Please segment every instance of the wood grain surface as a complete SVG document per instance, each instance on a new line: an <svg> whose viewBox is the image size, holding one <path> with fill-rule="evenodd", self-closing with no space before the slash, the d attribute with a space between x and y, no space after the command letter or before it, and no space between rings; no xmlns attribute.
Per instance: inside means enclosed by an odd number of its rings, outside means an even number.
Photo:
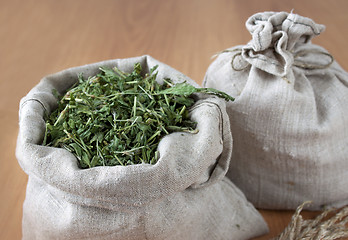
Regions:
<svg viewBox="0 0 348 240"><path fill-rule="evenodd" d="M327 29L322 35L312 41L327 49L344 68L348 70L348 0L296 0L292 1L270 0L140 0L28 0L24 1L16 0L7 1L0 0L0 125L1 129L0 148L0 239L21 239L21 217L27 177L18 164L15 155L15 150L18 127L18 101L44 76L71 67L109 59L130 57L147 54L179 70L201 84L206 70L212 61L211 56L223 49L240 44L246 44L250 39L250 35L245 28L245 20L254 13L264 11L292 11L326 25ZM288 223L292 215L292 211L269 211L261 210L270 228L270 234L256 239L268 239L278 234ZM311 218L319 213L305 211L304 216Z"/></svg>

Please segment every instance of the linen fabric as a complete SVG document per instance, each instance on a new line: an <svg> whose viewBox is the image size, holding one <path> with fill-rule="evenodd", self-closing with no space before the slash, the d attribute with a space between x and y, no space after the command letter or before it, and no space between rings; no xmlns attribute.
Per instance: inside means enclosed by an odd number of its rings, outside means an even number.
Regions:
<svg viewBox="0 0 348 240"><path fill-rule="evenodd" d="M247 20L246 25L252 36L252 40L248 44L234 47L223 51L209 67L205 75L204 86L223 90L236 98L234 102L227 104L227 110L230 120L234 143L231 166L227 175L245 194L256 207L270 209L294 209L303 202L309 200L314 202L307 209L317 210L330 206L339 207L348 204L348 75L325 49L312 43L311 39L321 33L325 27L308 18L291 13L281 12L264 12L253 15Z"/></svg>
<svg viewBox="0 0 348 240"><path fill-rule="evenodd" d="M116 67L128 73L133 69L134 64L140 62L145 72L149 72L153 66L159 65L157 79L169 78L176 82L186 81L191 84L198 85L181 73L149 56L142 56L133 58L106 61L66 70L46 77L21 100L19 115L19 132L16 153L20 165L29 176L25 201L23 207L23 239L128 239L239 239L247 239L267 232L267 226L261 216L247 200L243 194L225 175L228 168L232 150L232 138L224 100L204 95L196 95L197 101L190 111L190 117L197 122L198 134L178 132L165 136L161 141L158 148L160 157L156 165L144 164L126 166L100 167L79 170L76 157L64 149L42 146L45 129L44 116L54 110L57 101L52 94L52 88L62 94L77 81L78 74L83 73L85 77L95 75L100 67Z"/></svg>

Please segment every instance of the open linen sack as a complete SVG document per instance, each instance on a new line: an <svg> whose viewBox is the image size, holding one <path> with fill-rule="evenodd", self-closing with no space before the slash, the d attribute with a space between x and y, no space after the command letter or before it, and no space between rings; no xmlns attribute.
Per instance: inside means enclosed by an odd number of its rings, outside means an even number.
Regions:
<svg viewBox="0 0 348 240"><path fill-rule="evenodd" d="M244 192L246 196L256 207L271 209L294 209L304 201L312 200L313 204L308 207L312 209L320 209L327 206L342 206L348 204L348 74L343 70L326 50L319 46L312 44L310 40L324 31L324 26L314 23L311 19L291 13L279 12L266 12L253 15L245 23L253 38L247 45L224 50L209 67L203 85L222 90L236 98L234 102L228 103L227 110L230 120L234 143L232 158L227 176Z"/></svg>
<svg viewBox="0 0 348 240"><path fill-rule="evenodd" d="M228 169L232 148L232 138L224 100L201 95L190 111L191 118L197 122L198 134L175 132L163 138L158 147L160 158L155 165L145 164L127 166L97 167L83 170L78 168L76 157L66 150L39 145L43 140L45 128L44 115L52 111L56 105L56 100L52 94L52 88L63 94L76 80L79 73L89 76L96 74L99 67L117 67L126 72L131 72L135 63L140 62L146 73L154 66L159 65L157 79L170 78L175 82L184 81L197 85L192 80L170 67L148 56L133 58L107 61L70 69L46 77L20 101L20 126L16 154L22 168L29 176L25 201L23 207L23 239L125 239L129 240L152 239L247 239L267 232L267 227L262 217L225 175Z"/></svg>

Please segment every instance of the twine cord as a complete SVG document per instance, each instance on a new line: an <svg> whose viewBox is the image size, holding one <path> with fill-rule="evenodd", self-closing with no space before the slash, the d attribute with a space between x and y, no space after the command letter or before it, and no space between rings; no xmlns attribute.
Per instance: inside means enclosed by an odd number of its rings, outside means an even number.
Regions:
<svg viewBox="0 0 348 240"><path fill-rule="evenodd" d="M244 67L240 68L236 68L235 65L234 60L235 62L236 57L240 56L242 55L242 51L241 50L234 55L233 56L231 62L232 69L235 71L242 71L247 68L250 64L248 62Z"/></svg>
<svg viewBox="0 0 348 240"><path fill-rule="evenodd" d="M325 69L329 67L334 61L334 59L332 55L328 53L322 51L316 50L301 50L303 51L299 51L294 54L294 60L295 58L293 65L301 68L308 69ZM312 64L301 61L296 58L301 57L308 55L309 54L315 54L328 56L330 59L330 61L326 64L321 65L319 64Z"/></svg>
<svg viewBox="0 0 348 240"><path fill-rule="evenodd" d="M326 52L317 50L303 50L296 52L292 55L294 56L294 61L293 66L299 67L305 69L311 70L318 69L325 69L331 66L331 65L334 61L334 57L330 54ZM322 64L308 63L300 60L297 58L307 56L309 54L315 54L328 56L330 59L328 63L326 64ZM231 66L234 71L242 71L246 69L250 64L247 61L245 66L241 68L237 68L235 62L236 58L240 56L242 56L242 49L238 48L239 49L227 49L220 52L214 55L214 57L227 52L237 52L233 56L231 60Z"/></svg>

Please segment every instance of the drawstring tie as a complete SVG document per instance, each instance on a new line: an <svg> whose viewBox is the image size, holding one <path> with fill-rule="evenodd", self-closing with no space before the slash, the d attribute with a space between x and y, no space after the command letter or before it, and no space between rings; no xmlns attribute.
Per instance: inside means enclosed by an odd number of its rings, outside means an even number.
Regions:
<svg viewBox="0 0 348 240"><path fill-rule="evenodd" d="M326 52L317 50L301 50L297 52L293 53L294 59L293 67L294 66L301 68L310 70L319 69L325 69L329 67L334 61L334 59L332 55ZM326 64L321 64L307 63L298 59L302 57L309 55L307 54L315 54L328 56L330 59L328 63ZM248 67L251 64L246 61L246 65L241 68L237 68L235 62L236 58L240 56L242 56L242 49L238 48L239 49L227 49L220 52L214 55L213 57L215 57L223 53L230 52L235 52L237 53L233 55L231 62L231 66L234 71L242 71Z"/></svg>

